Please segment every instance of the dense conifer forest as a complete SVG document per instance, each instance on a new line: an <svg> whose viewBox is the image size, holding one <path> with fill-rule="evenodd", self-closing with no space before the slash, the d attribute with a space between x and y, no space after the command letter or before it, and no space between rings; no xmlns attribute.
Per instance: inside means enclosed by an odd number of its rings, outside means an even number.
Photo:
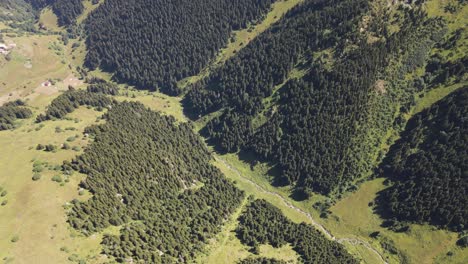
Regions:
<svg viewBox="0 0 468 264"><path fill-rule="evenodd" d="M78 263L94 263L100 260L121 263L200 263L287 264L293 255L298 263L382 263L457 263L466 256L468 224L468 105L467 66L466 1L310 0L87 0L0 0L0 41L9 47L0 53L1 101L24 95L24 99L0 105L0 132L0 147L0 154L13 153L0 162L0 223L8 228L1 228L1 258L6 262L52 255ZM86 89L70 88L57 94L38 90L39 81L52 77L61 86L74 81L75 74L85 78ZM76 111L74 124L67 115L82 107L98 111ZM32 255L24 251L45 241ZM315 225L295 222L306 217ZM16 218L22 209L28 217ZM120 102L126 95L133 102Z"/></svg>
<svg viewBox="0 0 468 264"><path fill-rule="evenodd" d="M39 10L47 6L54 4L57 0L25 0L25 2L29 3L32 7Z"/></svg>
<svg viewBox="0 0 468 264"><path fill-rule="evenodd" d="M102 111L103 108L108 108L115 103L112 99L105 95L114 91L111 85L107 85L104 83L100 84L92 84L88 87L88 91L82 90L77 90L71 89L65 92L51 102L47 109L46 113L38 115L36 119L37 123L47 120L64 118L66 114L73 112L76 109L81 106L87 106L94 107L98 110Z"/></svg>
<svg viewBox="0 0 468 264"><path fill-rule="evenodd" d="M114 257L119 261L129 261L151 263L163 263L190 262L203 247L220 229L223 222L239 205L244 194L222 176L221 172L209 163L211 156L190 125L186 123L176 124L174 117L163 116L146 108L142 104L124 102L114 106L104 116L106 124L90 127L85 131L95 139L81 156L63 166L65 170L76 169L89 176L82 183L82 187L90 191L94 196L86 202L74 201L68 220L72 227L88 235L111 226L124 226L120 230L120 235L108 235L103 238L104 253Z"/></svg>
<svg viewBox="0 0 468 264"><path fill-rule="evenodd" d="M292 185L307 196L311 191L327 194L355 189L352 183L356 178L369 173L376 165L376 157L382 156L379 146L389 129L398 129L399 123L394 121L397 114L407 112L414 102L413 95L434 85L459 75L454 73L463 69L463 61L451 62L453 70L444 72L442 65L448 63L428 54L434 46L446 43L444 36L446 31L445 22L439 18L428 18L422 8L400 9L397 14L382 11L364 24L365 16L375 11L368 1L355 0L335 1L309 0L290 11L283 19L253 41L208 78L193 86L185 100L186 112L195 119L214 112L220 113L201 130L220 150L230 152L253 152L257 160L269 162L279 170L273 183L280 185ZM425 65L428 60L435 63L422 80L404 80L404 76ZM399 26L399 31L391 32L389 21ZM401 105L401 109L395 109L395 102ZM291 75L299 70L303 75Z"/></svg>
<svg viewBox="0 0 468 264"><path fill-rule="evenodd" d="M391 149L382 166L386 176L395 184L383 191L378 199L380 212L384 216L392 220L420 223L428 223L460 231L466 230L468 226L468 147L468 104L468 86L457 91L410 119L400 139Z"/></svg>
<svg viewBox="0 0 468 264"><path fill-rule="evenodd" d="M9 21L18 22L22 22L35 19L35 13L33 9L29 4L22 0L2 0L0 3L0 21L8 22Z"/></svg>
<svg viewBox="0 0 468 264"><path fill-rule="evenodd" d="M287 262L285 261L279 260L272 258L258 257L260 258L247 258L238 262L238 264L287 264Z"/></svg>
<svg viewBox="0 0 468 264"><path fill-rule="evenodd" d="M280 210L264 200L254 200L248 207L239 219L240 224L237 229L237 236L243 243L252 247L253 252L257 252L260 244L269 244L275 247L280 247L290 243L293 248L301 257L301 261L306 264L313 263L358 263L344 248L344 247L336 242L327 239L317 230L312 226L304 223L296 224L292 222L284 216ZM246 262L249 263L264 263L262 262Z"/></svg>
<svg viewBox="0 0 468 264"><path fill-rule="evenodd" d="M15 127L15 121L18 119L26 119L32 116L32 112L30 109L26 108L24 102L18 100L11 102L7 103L2 106L0 106L0 131L2 130L6 130L11 129Z"/></svg>
<svg viewBox="0 0 468 264"><path fill-rule="evenodd" d="M84 6L82 2L84 0L56 0L52 7L53 12L57 15L58 20L58 24L61 26L65 26L70 25L75 23L78 16L81 15L84 10Z"/></svg>
<svg viewBox="0 0 468 264"><path fill-rule="evenodd" d="M100 67L115 74L115 78L145 89L160 90L169 94L176 94L180 92L177 87L176 82L186 77L197 74L218 53L219 49L226 45L232 30L243 28L261 18L269 8L274 0L182 0L178 1L160 0L138 0L134 1L118 0L107 0L88 17L86 25L88 37L86 63L89 68L94 69Z"/></svg>
<svg viewBox="0 0 468 264"><path fill-rule="evenodd" d="M81 15L84 10L83 0L26 0L26 2L30 3L32 7L36 9L36 10L40 10L48 6L50 6L55 14L57 15L58 21L59 26L67 26L75 23L78 16Z"/></svg>

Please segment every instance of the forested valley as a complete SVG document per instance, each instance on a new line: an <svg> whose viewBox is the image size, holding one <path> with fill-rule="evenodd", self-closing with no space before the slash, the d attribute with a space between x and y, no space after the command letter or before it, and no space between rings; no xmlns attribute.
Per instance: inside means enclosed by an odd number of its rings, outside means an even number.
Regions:
<svg viewBox="0 0 468 264"><path fill-rule="evenodd" d="M394 183L391 187L383 191L377 199L379 203L378 211L385 217L389 218L390 224L394 224L395 221L426 223L449 228L458 231L466 230L468 226L468 183L467 179L468 167L468 104L468 87L464 87L410 119L400 139L391 149L382 165L382 169L387 177Z"/></svg>
<svg viewBox="0 0 468 264"><path fill-rule="evenodd" d="M334 241L330 241L322 234L312 226L304 223L296 224L292 222L284 216L280 210L264 200L255 200L248 206L239 219L240 224L237 229L237 235L242 242L251 247L254 252L258 251L259 244L270 244L274 247L280 247L286 244L291 244L293 248L301 257L302 262L306 264L313 263L358 263L344 248L343 246ZM261 263L269 263L267 262L258 262Z"/></svg>
<svg viewBox="0 0 468 264"><path fill-rule="evenodd" d="M13 26L16 23L30 20L34 20L35 16L35 13L30 5L24 1L18 0L4 0L0 2L0 21L5 22L12 21Z"/></svg>
<svg viewBox="0 0 468 264"><path fill-rule="evenodd" d="M241 264L286 264L287 262L279 260L272 258L268 258L261 257L257 258L249 258L242 260L237 263Z"/></svg>
<svg viewBox="0 0 468 264"><path fill-rule="evenodd" d="M254 162L267 161L278 169L273 183L280 186L293 185L301 197L307 197L313 192L332 195L357 188L354 183L358 178L371 173L385 153L380 148L385 136L390 129L399 130L404 120L399 116L409 111L414 102L414 94L427 91L438 84L446 82L458 82L464 77L466 57L450 62L429 53L435 47L448 47L461 32L455 32L453 36L446 36L446 22L440 18L429 18L421 8L399 8L397 12L376 9L367 1L354 0L338 1L314 1L310 0L292 10L278 23L258 37L209 77L192 87L185 100L186 113L197 119L211 113L216 113L202 131L221 151L229 152L254 153ZM407 79L403 78L427 64L425 76ZM396 26L400 27L398 31L390 29ZM368 14L374 14L370 20Z"/></svg>
<svg viewBox="0 0 468 264"><path fill-rule="evenodd" d="M244 28L249 24L261 19L268 10L274 0L183 0L179 1L159 0L138 0L129 2L125 0L107 0L89 16L86 23L87 39L86 43L88 51L86 58L86 65L92 69L99 67L114 74L115 79L137 86L143 89L158 90L168 94L175 95L181 93L176 82L186 77L195 75L213 59L221 48L226 45L233 30Z"/></svg>
<svg viewBox="0 0 468 264"><path fill-rule="evenodd" d="M300 263L462 263L468 255L468 203L467 58L466 1L304 0L7 0L0 2L0 122L0 227L0 258L6 263L51 261L77 263L204 263L275 264Z"/></svg>

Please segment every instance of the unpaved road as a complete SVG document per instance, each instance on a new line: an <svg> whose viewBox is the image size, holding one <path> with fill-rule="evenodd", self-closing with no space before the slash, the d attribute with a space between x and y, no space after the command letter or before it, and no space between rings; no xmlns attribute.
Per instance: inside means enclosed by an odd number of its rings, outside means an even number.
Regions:
<svg viewBox="0 0 468 264"><path fill-rule="evenodd" d="M239 170L232 166L226 161L213 153L213 157L219 162L223 164L229 169L235 173L241 178L245 181L256 187L260 191L267 194L275 196L281 200L286 206L299 212L304 215L310 220L311 224L319 230L329 239L337 242L342 244L346 242L355 245L362 245L371 251L378 256L382 263L388 264L388 263L381 254L366 241L356 238L337 238L330 233L326 228L315 220L310 213L306 212L290 203L289 201L279 194L274 192L269 191L265 189L253 181L243 176Z"/></svg>

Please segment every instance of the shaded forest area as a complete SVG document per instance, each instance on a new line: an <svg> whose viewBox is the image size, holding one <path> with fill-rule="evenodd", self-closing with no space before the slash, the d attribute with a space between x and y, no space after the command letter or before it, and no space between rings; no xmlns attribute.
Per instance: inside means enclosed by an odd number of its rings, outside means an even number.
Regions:
<svg viewBox="0 0 468 264"><path fill-rule="evenodd" d="M124 102L113 106L104 116L105 124L91 126L85 130L94 140L81 156L63 165L65 171L75 169L89 176L80 184L94 195L86 202L75 201L67 219L71 226L87 235L100 231L110 226L123 226L119 235L106 235L103 240L104 253L115 258L119 262L131 259L136 262L163 263L190 262L204 246L220 229L222 224L240 204L245 194L224 178L221 172L209 163L211 159L209 152L188 123L177 123L173 117L163 116L146 108L140 103Z"/></svg>
<svg viewBox="0 0 468 264"><path fill-rule="evenodd" d="M84 6L82 2L82 0L57 0L53 3L52 8L53 12L57 15L58 20L58 24L61 26L66 26L71 25L75 23L77 18L82 14L84 10Z"/></svg>
<svg viewBox="0 0 468 264"><path fill-rule="evenodd" d="M6 103L2 106L0 106L0 131L4 130L13 129L15 126L15 121L18 119L26 119L32 116L32 111L28 108L25 107L25 103L21 100L17 100L17 101Z"/></svg>
<svg viewBox="0 0 468 264"><path fill-rule="evenodd" d="M0 21L5 22L11 21L14 23L8 23L13 28L18 26L18 24L27 21L31 21L35 19L36 12L34 10L31 5L27 3L23 0L2 0L0 3Z"/></svg>
<svg viewBox="0 0 468 264"><path fill-rule="evenodd" d="M58 21L59 26L66 26L71 25L75 23L78 16L82 14L84 10L84 6L81 0L24 0L28 3L36 10L40 10L48 6L50 6L55 14L57 15Z"/></svg>
<svg viewBox="0 0 468 264"><path fill-rule="evenodd" d="M266 161L275 166L276 175L273 183L277 185L293 185L301 197L307 197L313 192L332 194L355 189L354 180L370 173L384 153L380 146L389 129L400 129L402 121L397 116L408 111L414 103L414 94L429 89L438 83L449 80L464 70L463 61L450 62L452 70L443 71L444 59L428 56L433 46L445 43L445 22L439 18L428 18L425 12L416 6L412 9L401 8L396 15L390 11L374 16L373 20L363 25L364 17L374 11L367 1L356 0L334 1L309 0L290 11L283 19L250 43L208 78L193 86L184 101L186 112L194 119L213 113L218 113L202 131L221 151L230 152L253 153L256 159L251 162ZM404 76L425 65L429 61L434 63L423 78L406 80ZM304 76L289 76L295 70L305 71ZM389 30L395 24L399 26L399 31ZM402 108L396 109L396 101Z"/></svg>
<svg viewBox="0 0 468 264"><path fill-rule="evenodd" d="M290 244L293 248L301 257L301 261L306 264L313 263L359 263L345 249L342 245L334 241L330 241L322 234L312 226L304 223L296 224L292 222L284 216L280 210L264 200L254 200L247 208L239 218L240 223L236 231L238 237L242 243L252 247L253 253L258 252L259 245L264 244L269 244L276 248ZM263 263L261 262L245 262L248 263Z"/></svg>
<svg viewBox="0 0 468 264"><path fill-rule="evenodd" d="M459 232L468 229L468 104L468 87L463 87L410 119L401 137L391 149L382 165L383 172L394 184L380 193L378 199L378 210L385 218L389 219L388 224L394 224L398 221L420 223L427 223L448 228Z"/></svg>
<svg viewBox="0 0 468 264"><path fill-rule="evenodd" d="M160 90L165 93L173 95L180 93L176 82L186 77L198 74L228 41L232 31L246 27L250 23L257 21L265 14L275 0L181 0L177 1L165 0L138 0L134 1L120 0L107 0L90 15L86 23L87 35L87 48L86 65L91 69L101 68L114 74L115 79L134 85L143 89Z"/></svg>

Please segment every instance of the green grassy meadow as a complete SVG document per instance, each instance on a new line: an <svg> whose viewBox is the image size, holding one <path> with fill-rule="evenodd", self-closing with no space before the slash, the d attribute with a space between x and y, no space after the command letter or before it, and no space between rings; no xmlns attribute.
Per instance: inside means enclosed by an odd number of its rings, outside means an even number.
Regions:
<svg viewBox="0 0 468 264"><path fill-rule="evenodd" d="M85 238L70 230L66 221L66 210L64 206L73 199L85 199L87 195L79 196L78 183L85 177L76 173L68 178L58 172L50 169L54 166L59 165L65 160L69 160L79 153L73 150L62 150L52 153L36 150L37 144L53 144L59 146L69 138L79 134L77 139L69 144L73 146L86 147L87 139L82 139L82 132L85 127L94 123L99 113L88 109L82 108L70 115L71 120L49 121L42 127L31 120L25 120L17 130L0 132L0 143L2 156L0 160L0 186L9 193L1 200L8 200L7 204L0 207L0 259L10 260L14 263L51 263L51 258L56 263L68 263L68 258L75 254L81 259L98 260L100 251L100 236ZM45 104L51 99L39 97L30 104L38 109L34 112L43 111ZM36 181L32 181L33 167L35 163L47 163L41 166L40 179ZM74 127L75 131L65 130L60 133L56 133L56 127L65 128ZM52 176L61 175L62 183L52 181ZM12 243L12 237L17 237L18 241Z"/></svg>
<svg viewBox="0 0 468 264"><path fill-rule="evenodd" d="M41 86L41 83L49 79L58 79L62 80L71 74L67 64L64 52L65 47L59 43L59 39L57 36L25 35L25 36L12 38L8 37L5 38L7 43L13 43L18 46L11 53L11 60L7 61L2 58L0 61L1 66L0 69L0 101L18 98L26 98L30 95L37 94L35 90Z"/></svg>

